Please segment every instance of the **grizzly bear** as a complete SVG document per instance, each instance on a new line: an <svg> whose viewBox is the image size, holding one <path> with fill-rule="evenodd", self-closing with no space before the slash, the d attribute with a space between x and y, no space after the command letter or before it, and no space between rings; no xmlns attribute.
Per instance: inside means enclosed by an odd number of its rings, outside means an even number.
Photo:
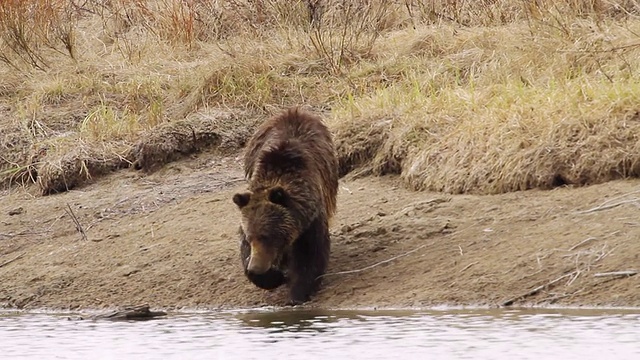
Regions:
<svg viewBox="0 0 640 360"><path fill-rule="evenodd" d="M307 302L318 290L329 261L330 247L329 223L336 212L336 200L338 188L338 163L331 133L318 116L296 107L292 107L262 123L246 145L244 156L244 173L249 185L248 191L234 194L232 199L241 212L240 239L240 253L245 276L256 286L263 289L274 289L285 283L290 287L288 305L297 305Z"/></svg>

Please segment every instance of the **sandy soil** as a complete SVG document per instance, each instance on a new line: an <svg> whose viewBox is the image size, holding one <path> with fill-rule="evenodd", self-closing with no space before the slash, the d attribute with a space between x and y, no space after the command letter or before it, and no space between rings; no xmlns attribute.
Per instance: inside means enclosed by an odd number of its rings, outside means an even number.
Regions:
<svg viewBox="0 0 640 360"><path fill-rule="evenodd" d="M550 191L537 190L492 196L473 196L407 191L396 177L343 179L339 195L339 208L334 227L330 273L364 269L358 272L328 275L321 291L308 305L323 307L421 307L437 305L470 305L474 306L535 305L640 306L640 276L595 276L607 272L640 270L640 180L617 181L583 188L560 188ZM116 172L67 193L41 197L35 189L15 189L0 195L0 306L16 308L93 309L145 303L157 308L186 308L249 307L284 304L286 293L284 288L269 292L254 287L242 275L238 252L238 212L230 199L233 193L245 187L238 158L206 153L169 164L151 176L131 169ZM86 234L86 241L76 229L68 208L77 218Z"/></svg>

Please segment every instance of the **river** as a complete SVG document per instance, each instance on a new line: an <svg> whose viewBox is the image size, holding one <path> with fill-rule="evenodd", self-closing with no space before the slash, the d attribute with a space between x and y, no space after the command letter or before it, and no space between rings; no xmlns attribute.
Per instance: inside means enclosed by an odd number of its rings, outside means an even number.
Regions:
<svg viewBox="0 0 640 360"><path fill-rule="evenodd" d="M321 359L325 360L354 359L560 359L640 359L640 310L570 309L480 309L385 310L262 309L212 312L171 312L165 317L144 321L80 320L76 314L68 313L0 311L0 359L133 359L137 360L150 359Z"/></svg>

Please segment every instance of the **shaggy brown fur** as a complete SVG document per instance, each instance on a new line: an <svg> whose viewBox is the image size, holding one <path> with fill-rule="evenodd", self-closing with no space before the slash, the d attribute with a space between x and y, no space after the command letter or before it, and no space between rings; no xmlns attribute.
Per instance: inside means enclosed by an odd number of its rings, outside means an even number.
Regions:
<svg viewBox="0 0 640 360"><path fill-rule="evenodd" d="M244 169L249 185L249 192L235 194L233 200L242 213L240 251L245 274L252 283L261 288L273 289L287 282L290 288L289 304L305 303L318 290L321 280L317 278L326 271L330 252L329 222L335 214L338 186L338 165L332 135L319 117L295 107L264 122L257 130L246 146L244 161Z"/></svg>

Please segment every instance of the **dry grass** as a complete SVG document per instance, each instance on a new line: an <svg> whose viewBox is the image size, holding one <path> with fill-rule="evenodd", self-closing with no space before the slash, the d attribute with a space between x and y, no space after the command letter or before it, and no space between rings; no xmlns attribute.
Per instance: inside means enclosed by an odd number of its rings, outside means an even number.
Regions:
<svg viewBox="0 0 640 360"><path fill-rule="evenodd" d="M0 183L37 181L44 193L63 190L112 169L136 163L144 169L175 159L174 155L222 143L239 147L256 121L288 105L307 104L328 116L338 144L342 174L358 169L360 174L400 173L413 188L453 192L495 193L538 187L595 183L621 177L640 175L640 130L638 73L640 64L640 4L633 0L619 1L416 1L261 0L257 1L148 0L80 1L60 0L20 1L0 1L0 179ZM195 146L184 145L183 124L198 124L203 140Z"/></svg>
<svg viewBox="0 0 640 360"><path fill-rule="evenodd" d="M418 32L401 31L395 40L390 35L387 51L400 55L394 65L384 64L385 76L396 76L405 79L357 99L343 102L335 111L334 126L339 134L370 130L370 128L384 128L387 139L370 159L372 169L379 175L395 168L413 188L460 193L464 192L495 193L540 187L545 188L566 184L590 184L627 176L640 176L640 119L637 106L640 96L637 77L640 44L633 34L640 30L640 22L630 22L622 26L615 24L599 24L601 33L594 31L596 25L589 20L573 23L571 38L552 34L532 34L530 28L515 24L493 28L462 30L444 26L422 29ZM358 118L346 124L342 118ZM428 58L414 54L428 52ZM611 49L632 45L620 50Z"/></svg>
<svg viewBox="0 0 640 360"><path fill-rule="evenodd" d="M132 160L135 168L147 171L152 171L169 162L210 147L215 147L222 152L241 148L254 131L257 124L255 117L238 111L234 112L219 112L195 113L182 120L164 124L145 134L139 139L126 157Z"/></svg>

